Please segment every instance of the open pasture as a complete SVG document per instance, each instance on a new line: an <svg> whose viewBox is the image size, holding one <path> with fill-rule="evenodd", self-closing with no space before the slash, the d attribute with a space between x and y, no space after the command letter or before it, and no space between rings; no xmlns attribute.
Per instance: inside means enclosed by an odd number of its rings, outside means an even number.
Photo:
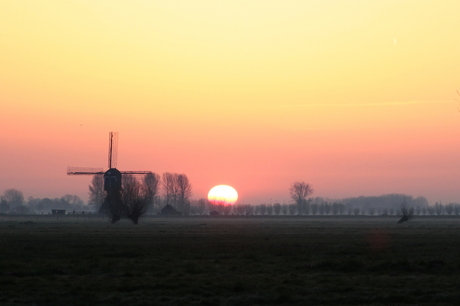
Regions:
<svg viewBox="0 0 460 306"><path fill-rule="evenodd" d="M428 305L457 304L460 298L458 287L460 280L460 218L416 218L398 226L396 217L280 217L276 218L238 217L143 218L137 226L126 220L113 224L102 218L88 218L37 216L22 217L0 217L0 304L5 305L159 305L271 305L360 304L364 305L405 304Z"/></svg>

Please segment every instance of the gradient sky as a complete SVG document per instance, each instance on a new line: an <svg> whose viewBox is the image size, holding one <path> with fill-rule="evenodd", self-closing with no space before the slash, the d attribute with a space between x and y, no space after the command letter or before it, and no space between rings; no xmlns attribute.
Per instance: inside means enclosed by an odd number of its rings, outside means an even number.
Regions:
<svg viewBox="0 0 460 306"><path fill-rule="evenodd" d="M0 194L7 188L18 188L28 197L59 197L65 194L76 194L86 200L91 177L66 176L66 166L107 167L108 131L119 131L118 169L123 170L144 170L186 173L192 182L194 198L205 197L212 186L228 183L238 190L241 203L289 202L288 188L293 181L302 180L312 183L316 196L332 198L401 193L427 197L429 201L460 202L460 101L456 90L460 89L460 0L343 1L339 0L279 1L135 1L68 1L2 0L0 4Z"/></svg>

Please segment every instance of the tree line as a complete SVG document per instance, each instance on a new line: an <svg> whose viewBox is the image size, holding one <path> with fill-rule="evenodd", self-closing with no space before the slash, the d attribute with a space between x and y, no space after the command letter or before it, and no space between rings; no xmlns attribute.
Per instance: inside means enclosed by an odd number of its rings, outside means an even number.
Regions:
<svg viewBox="0 0 460 306"><path fill-rule="evenodd" d="M28 197L26 201L22 192L16 189L12 188L10 189L6 189L0 197L0 214L31 214L35 213L42 214L50 214L52 209L57 209L66 210L70 212L80 212L84 211L89 212L91 209L81 198L76 195L67 194L59 198L40 198Z"/></svg>
<svg viewBox="0 0 460 306"><path fill-rule="evenodd" d="M242 215L283 216L306 215L314 216L367 215L371 216L384 215L400 215L403 202L414 209L414 215L421 215L434 216L449 215L456 216L460 215L460 203L449 203L445 204L438 202L430 206L425 197L416 197L400 194L391 194L379 196L365 196L333 200L320 197L311 197L313 190L310 184L303 182L293 182L289 189L289 194L293 202L289 203L259 204L255 205L240 203L227 206L209 202L206 198L192 199L192 186L187 176L183 174L165 172L161 176L155 173L141 176L123 175L122 204L119 208L119 214L136 222L143 214L158 214L166 206L170 206L183 215L208 215L213 213L223 215ZM59 198L39 198L29 197L26 201L22 192L16 189L7 189L0 197L0 214L13 214L50 213L52 209L64 209L68 212L108 212L101 210L106 196L104 190L102 175L94 175L89 186L89 200L87 205L77 195L65 195Z"/></svg>

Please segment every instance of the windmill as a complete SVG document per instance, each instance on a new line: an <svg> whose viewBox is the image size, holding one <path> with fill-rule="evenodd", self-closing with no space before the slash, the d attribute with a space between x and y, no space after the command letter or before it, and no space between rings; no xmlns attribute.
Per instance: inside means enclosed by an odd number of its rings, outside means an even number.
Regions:
<svg viewBox="0 0 460 306"><path fill-rule="evenodd" d="M106 193L106 197L99 211L100 213L108 211L112 217L112 221L113 223L119 220L123 209L121 203L122 179L122 174L129 174L133 175L138 174L149 174L153 172L149 171L120 171L116 168L117 164L118 148L118 132L109 132L109 139L108 162L108 170L104 172L103 168L68 167L67 172L68 175L104 175L104 190Z"/></svg>

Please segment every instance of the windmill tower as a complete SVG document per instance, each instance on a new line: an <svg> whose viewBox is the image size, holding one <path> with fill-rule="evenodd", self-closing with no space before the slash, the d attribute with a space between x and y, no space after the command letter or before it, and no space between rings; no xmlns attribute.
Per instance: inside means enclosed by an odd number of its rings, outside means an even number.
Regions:
<svg viewBox="0 0 460 306"><path fill-rule="evenodd" d="M106 193L106 197L99 211L100 213L107 212L112 216L112 221L113 223L119 220L123 208L121 204L122 178L122 174L149 174L153 172L149 171L120 171L116 168L117 164L118 148L118 132L109 132L108 169L106 172L101 168L73 167L68 167L67 172L68 175L104 175L104 190Z"/></svg>

